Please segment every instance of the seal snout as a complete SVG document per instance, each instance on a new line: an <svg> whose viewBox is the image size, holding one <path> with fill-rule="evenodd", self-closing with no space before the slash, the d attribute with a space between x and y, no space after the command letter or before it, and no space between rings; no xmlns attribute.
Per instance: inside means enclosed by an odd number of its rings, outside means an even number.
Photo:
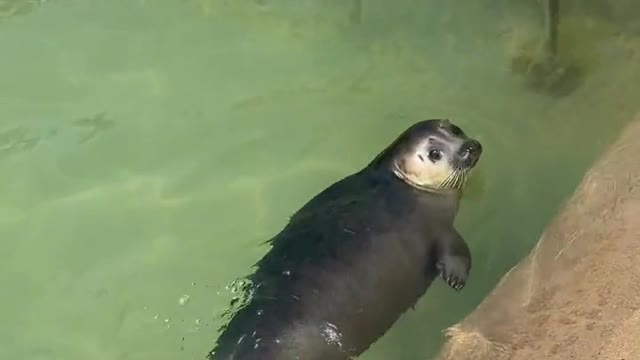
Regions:
<svg viewBox="0 0 640 360"><path fill-rule="evenodd" d="M474 167L478 161L482 153L482 146L480 142L473 139L468 139L461 147L460 155L462 166L469 168Z"/></svg>

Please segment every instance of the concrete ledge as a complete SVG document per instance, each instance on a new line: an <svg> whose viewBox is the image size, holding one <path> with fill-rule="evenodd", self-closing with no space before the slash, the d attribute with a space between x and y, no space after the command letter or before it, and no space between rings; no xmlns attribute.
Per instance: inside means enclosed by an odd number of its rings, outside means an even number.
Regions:
<svg viewBox="0 0 640 360"><path fill-rule="evenodd" d="M564 208L548 227L531 253L508 273L480 305L460 323L447 330L448 338L437 360L482 360L581 359L640 359L640 115L635 121L625 128L618 139L586 174L578 188Z"/></svg>

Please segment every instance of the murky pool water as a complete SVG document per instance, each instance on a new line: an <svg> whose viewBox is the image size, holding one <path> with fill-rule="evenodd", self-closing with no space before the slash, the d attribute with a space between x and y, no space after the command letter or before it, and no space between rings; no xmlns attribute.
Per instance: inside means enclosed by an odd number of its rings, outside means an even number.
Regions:
<svg viewBox="0 0 640 360"><path fill-rule="evenodd" d="M0 314L0 357L8 359L201 359L210 348L231 294L224 286L242 274L267 250L261 243L277 231L300 205L327 185L364 165L406 126L423 118L448 117L484 143L485 152L456 223L474 252L474 268L468 287L458 295L439 282L363 359L424 359L438 351L442 329L463 317L530 248L591 163L636 111L640 77L640 32L631 1L564 1L560 43L563 61L582 70L570 81L560 80L568 91L536 90L522 81L520 56L539 41L543 14L537 1L522 1L516 8L507 1L443 2L402 0L392 6L381 0L326 1L118 0L0 0Z"/></svg>

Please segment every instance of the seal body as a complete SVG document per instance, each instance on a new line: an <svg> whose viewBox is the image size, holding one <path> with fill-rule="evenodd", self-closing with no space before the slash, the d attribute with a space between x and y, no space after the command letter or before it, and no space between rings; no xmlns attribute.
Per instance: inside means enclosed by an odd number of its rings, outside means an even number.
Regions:
<svg viewBox="0 0 640 360"><path fill-rule="evenodd" d="M470 139L456 126L445 120L425 120L410 127L363 169L336 182L314 197L293 215L282 231L269 241L272 249L255 265L255 271L247 277L249 299L225 326L208 358L212 360L350 360L365 351L388 330L405 311L414 306L436 277L441 276L453 289L460 290L465 284L472 264L468 247L453 225L460 197L462 181L438 173L464 173L475 165L481 153L480 143Z"/></svg>

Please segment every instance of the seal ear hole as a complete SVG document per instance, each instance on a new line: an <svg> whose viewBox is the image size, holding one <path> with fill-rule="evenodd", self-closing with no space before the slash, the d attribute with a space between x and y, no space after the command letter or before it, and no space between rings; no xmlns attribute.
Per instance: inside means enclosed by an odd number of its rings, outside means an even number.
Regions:
<svg viewBox="0 0 640 360"><path fill-rule="evenodd" d="M463 132L461 128L453 124L450 125L451 133L455 136L459 136L463 134Z"/></svg>

